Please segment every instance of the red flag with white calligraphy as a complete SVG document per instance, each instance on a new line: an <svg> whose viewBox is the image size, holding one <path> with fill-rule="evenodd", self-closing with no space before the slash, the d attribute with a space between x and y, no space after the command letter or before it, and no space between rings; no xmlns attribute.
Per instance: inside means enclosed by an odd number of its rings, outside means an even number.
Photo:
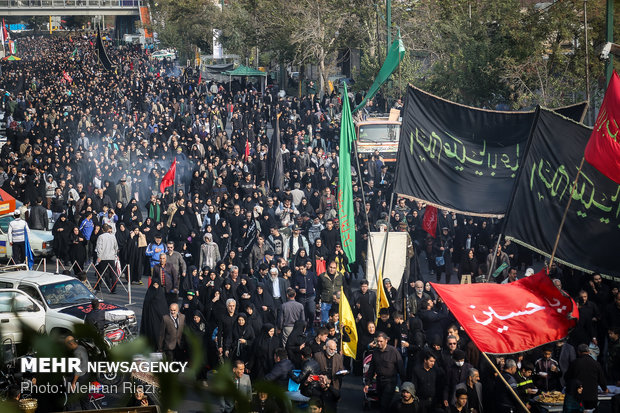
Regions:
<svg viewBox="0 0 620 413"><path fill-rule="evenodd" d="M615 182L620 184L620 79L616 71L614 71L611 78L593 130L585 150L585 159L600 172Z"/></svg>
<svg viewBox="0 0 620 413"><path fill-rule="evenodd" d="M507 354L521 352L564 338L575 326L579 318L577 306L569 296L557 288L544 271L508 284L473 284L451 285L431 283L432 285L481 352L496 354Z"/></svg>
<svg viewBox="0 0 620 413"><path fill-rule="evenodd" d="M435 239L436 234L437 224L437 216L438 216L436 207L431 205L427 205L425 209L422 226L423 229Z"/></svg>

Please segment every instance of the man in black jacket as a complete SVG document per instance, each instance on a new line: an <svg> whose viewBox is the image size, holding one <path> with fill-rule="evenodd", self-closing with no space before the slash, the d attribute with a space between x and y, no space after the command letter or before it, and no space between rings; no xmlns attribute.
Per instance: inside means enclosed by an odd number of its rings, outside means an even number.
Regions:
<svg viewBox="0 0 620 413"><path fill-rule="evenodd" d="M577 359L571 363L568 370L565 375L565 379L568 387L573 380L579 380L583 385L583 391L582 396L584 409L593 409L597 407L598 403L598 386L600 386L606 394L608 391L604 374L601 365L589 355L589 349L587 344L580 344L577 349L578 355Z"/></svg>
<svg viewBox="0 0 620 413"><path fill-rule="evenodd" d="M100 309L100 303L98 299L93 299L91 302L92 309L86 316L84 320L85 324L89 324L94 326L98 332L102 332L105 326L105 311Z"/></svg>
<svg viewBox="0 0 620 413"><path fill-rule="evenodd" d="M495 411L499 413L508 413L517 411L517 401L515 401L514 396L506 387L501 378L497 377L495 382L496 394L496 407ZM504 368L501 373L502 376L509 385L514 389L516 389L518 384L515 378L515 375L517 371L517 363L512 359L507 359L505 363Z"/></svg>
<svg viewBox="0 0 620 413"><path fill-rule="evenodd" d="M394 397L397 378L397 374L401 379L401 381L405 381L405 374L403 362L401 355L396 348L388 344L389 337L384 332L379 332L377 336L377 348L373 351L368 373L368 377L372 378L376 373L377 391L379 396L381 413L386 413L390 411L390 406ZM368 384L363 390L368 391Z"/></svg>
<svg viewBox="0 0 620 413"><path fill-rule="evenodd" d="M424 360L422 364L414 367L413 372L412 381L417 391L417 395L419 399L422 413L432 412L435 407L437 406L439 393L439 383L441 376L439 368L435 367L436 358L434 354L428 351L424 356Z"/></svg>
<svg viewBox="0 0 620 413"><path fill-rule="evenodd" d="M47 212L46 208L42 204L43 202L41 197L38 197L35 205L31 207L28 219L28 222L30 229L41 230L47 231L49 224Z"/></svg>
<svg viewBox="0 0 620 413"><path fill-rule="evenodd" d="M275 364L273 368L270 372L265 375L265 381L271 381L276 383L286 390L288 387L288 380L292 377L292 371L294 367L293 363L289 359L286 350L282 348L278 348L275 352L274 358Z"/></svg>

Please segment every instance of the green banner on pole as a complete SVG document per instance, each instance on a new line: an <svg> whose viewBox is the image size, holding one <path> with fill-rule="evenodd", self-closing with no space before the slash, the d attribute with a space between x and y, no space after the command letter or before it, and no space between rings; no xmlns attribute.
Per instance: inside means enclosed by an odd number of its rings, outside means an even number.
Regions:
<svg viewBox="0 0 620 413"><path fill-rule="evenodd" d="M397 68L400 62L405 56L405 49L399 32L398 40L397 38L392 44L384 62L378 74L363 100L352 112L356 112L365 106L368 101L372 99L382 85Z"/></svg>
<svg viewBox="0 0 620 413"><path fill-rule="evenodd" d="M351 170L351 147L355 138L355 129L352 117L346 83L345 83L342 99L343 105L341 121L339 152L339 170L338 193L338 202L339 222L342 247L350 263L355 262L356 258L355 222L354 215Z"/></svg>

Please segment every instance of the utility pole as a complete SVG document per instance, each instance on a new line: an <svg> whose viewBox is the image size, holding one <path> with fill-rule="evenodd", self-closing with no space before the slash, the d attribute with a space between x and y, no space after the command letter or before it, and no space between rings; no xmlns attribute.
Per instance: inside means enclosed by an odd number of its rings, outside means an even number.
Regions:
<svg viewBox="0 0 620 413"><path fill-rule="evenodd" d="M610 43L614 43L613 28L614 2L614 0L607 0L606 23L606 41ZM613 70L613 56L611 53L606 63L606 85L610 82Z"/></svg>
<svg viewBox="0 0 620 413"><path fill-rule="evenodd" d="M386 0L386 13L387 35L387 41L386 56L391 46L391 0ZM607 0L610 1L612 0Z"/></svg>
<svg viewBox="0 0 620 413"><path fill-rule="evenodd" d="M585 70L586 90L585 92L589 115L594 113L590 108L591 103L590 100L590 86L589 71L589 67L588 32L587 6L587 0L584 0L584 5L583 3L584 11L584 29L585 61Z"/></svg>

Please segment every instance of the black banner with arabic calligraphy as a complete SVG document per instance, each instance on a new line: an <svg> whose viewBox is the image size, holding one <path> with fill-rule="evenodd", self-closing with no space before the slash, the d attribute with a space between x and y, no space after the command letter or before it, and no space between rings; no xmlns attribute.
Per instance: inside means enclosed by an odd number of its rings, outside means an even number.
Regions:
<svg viewBox="0 0 620 413"><path fill-rule="evenodd" d="M476 109L444 100L409 86L402 112L402 123L395 186L396 193L414 197L452 210L485 216L504 215L515 183L520 161L526 146L535 112L505 112Z"/></svg>
<svg viewBox="0 0 620 413"><path fill-rule="evenodd" d="M514 203L507 218L506 235L523 245L548 256L552 251L558 229L571 192L571 188L591 132L589 128L562 117L548 110L541 109L538 121L533 132L532 142L527 156L523 162L523 172L517 185ZM617 258L614 252L620 244L620 186L604 176L585 161L576 187L559 243L556 258L574 267L616 276L620 275Z"/></svg>

